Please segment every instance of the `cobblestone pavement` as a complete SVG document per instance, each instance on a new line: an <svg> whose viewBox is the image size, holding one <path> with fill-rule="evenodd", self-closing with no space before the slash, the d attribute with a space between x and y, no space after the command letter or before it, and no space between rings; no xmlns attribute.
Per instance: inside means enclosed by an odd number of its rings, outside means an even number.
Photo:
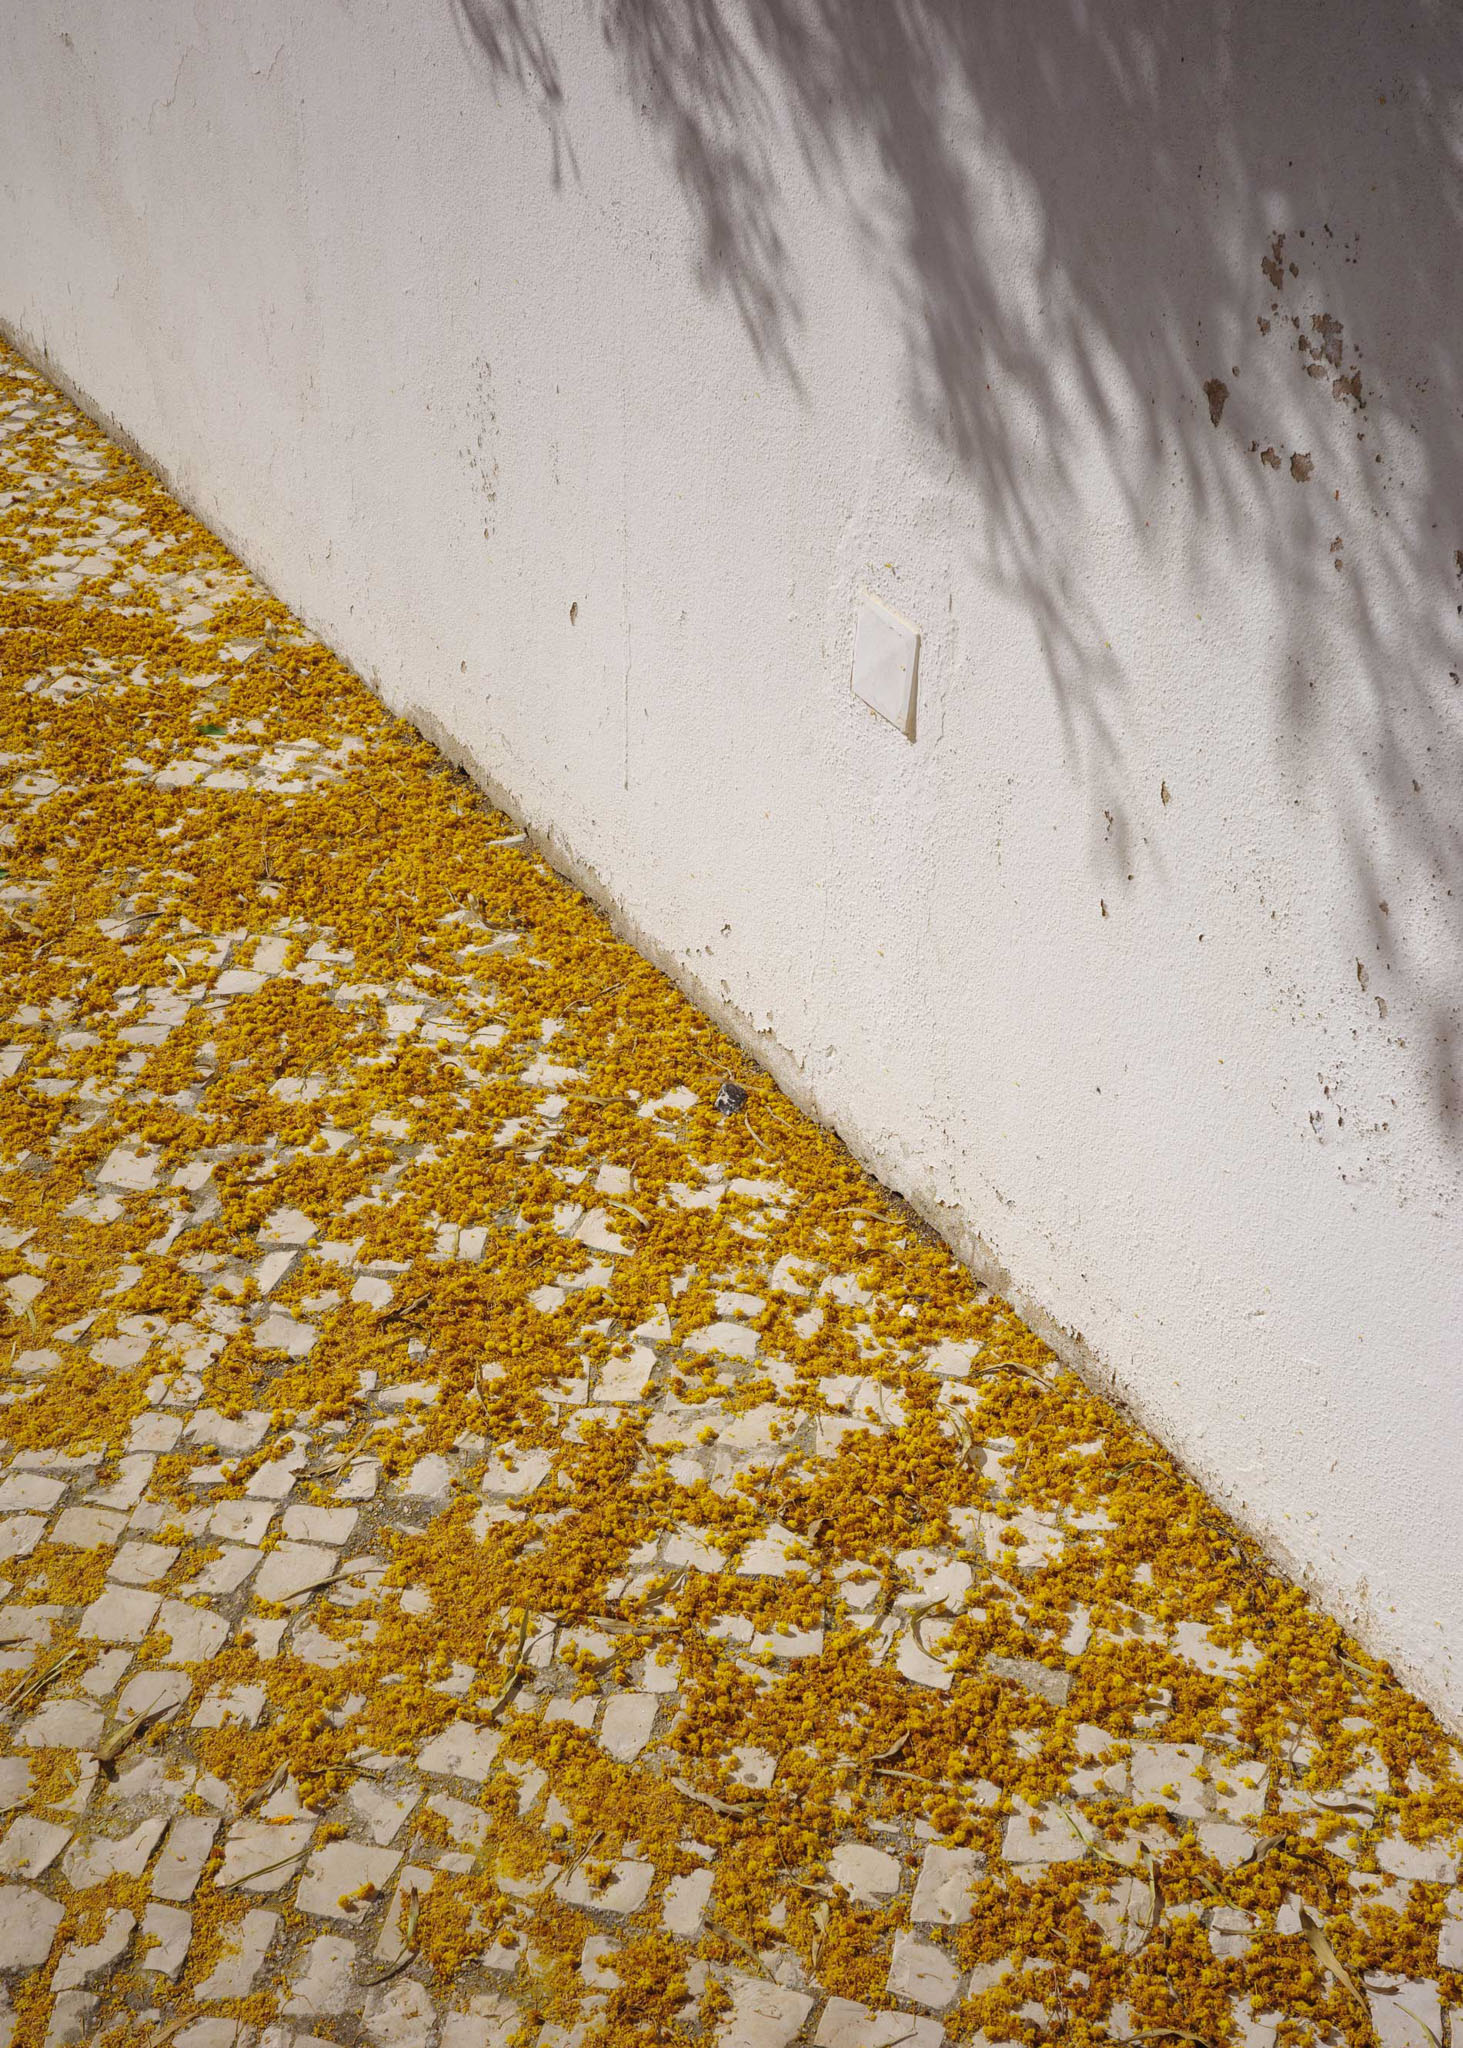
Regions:
<svg viewBox="0 0 1463 2048"><path fill-rule="evenodd" d="M553 874L518 833L45 382L0 356L0 995L0 1243L5 1304L0 1393L0 2042L462 2048L713 2039L727 2048L929 2048L950 2041L1445 2042L1463 1991L1459 1760L1424 1709L1265 1563L1151 1441L1081 1384Z"/></svg>

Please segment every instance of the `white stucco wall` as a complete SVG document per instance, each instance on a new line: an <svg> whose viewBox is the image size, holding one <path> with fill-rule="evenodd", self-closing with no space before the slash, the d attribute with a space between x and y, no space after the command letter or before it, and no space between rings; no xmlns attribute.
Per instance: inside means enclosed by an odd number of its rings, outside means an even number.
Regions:
<svg viewBox="0 0 1463 2048"><path fill-rule="evenodd" d="M183 496L400 708L449 740L802 1099L1086 1357L1233 1508L1452 1717L1463 1721L1463 1203L1463 685L1463 427L1457 234L1463 207L1463 50L1450 9L1242 0L1211 9L994 0L218 0L0 0L0 319L153 459ZM855 596L867 584L924 633L915 739L868 713L848 688Z"/></svg>

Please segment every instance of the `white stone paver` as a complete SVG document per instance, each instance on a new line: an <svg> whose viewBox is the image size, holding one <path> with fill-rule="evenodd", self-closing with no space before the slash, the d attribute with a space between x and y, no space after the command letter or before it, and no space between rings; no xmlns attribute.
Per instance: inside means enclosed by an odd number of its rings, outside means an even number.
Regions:
<svg viewBox="0 0 1463 2048"><path fill-rule="evenodd" d="M279 1915L257 1908L248 1912L242 1918L225 1929L218 1958L209 1974L198 1983L197 1996L204 2000L222 2000L246 1997L254 1984L279 1924Z"/></svg>
<svg viewBox="0 0 1463 2048"><path fill-rule="evenodd" d="M929 1843L924 1852L910 1905L910 1918L916 1924L954 1926L966 1925L971 1917L971 1886L983 1867L983 1858L975 1851Z"/></svg>
<svg viewBox="0 0 1463 2048"><path fill-rule="evenodd" d="M85 1986L117 1964L127 1952L136 1926L135 1916L124 1908L106 1913L101 1934L94 1941L70 1944L62 1953L51 1976L51 1989L58 1994Z"/></svg>
<svg viewBox="0 0 1463 2048"><path fill-rule="evenodd" d="M351 1940L339 1936L319 1935L311 1942L298 1970L289 1982L289 1994L280 2009L287 2015L307 2018L346 2011L353 1989L356 1946Z"/></svg>
<svg viewBox="0 0 1463 2048"><path fill-rule="evenodd" d="M667 1931L684 1939L693 1939L700 1930L711 1894L714 1879L711 1870L698 1870L671 1878L666 1884L662 1910L662 1923Z"/></svg>
<svg viewBox="0 0 1463 2048"><path fill-rule="evenodd" d="M739 1976L731 1978L731 2010L716 2036L721 2048L785 2048L800 2033L815 2003L806 1995L768 1981Z"/></svg>
<svg viewBox="0 0 1463 2048"><path fill-rule="evenodd" d="M373 1897L388 1884L400 1860L400 1852L349 1841L327 1844L312 1853L294 1899L298 1910L330 1919L349 1921L357 1916L368 1888Z"/></svg>
<svg viewBox="0 0 1463 2048"><path fill-rule="evenodd" d="M44 1963L49 1953L54 1935L64 1916L64 1909L60 1903L26 1885L0 1884L0 1968L7 1971L36 1969Z"/></svg>
<svg viewBox="0 0 1463 2048"><path fill-rule="evenodd" d="M614 1696L607 1702L600 1726L599 1741L608 1753L622 1762L633 1761L649 1741L659 1702L653 1693L627 1693Z"/></svg>
<svg viewBox="0 0 1463 2048"><path fill-rule="evenodd" d="M1433 2048L1442 2037L1443 2017L1438 1985L1432 1981L1414 1981L1378 1972L1368 1980L1368 2008L1378 2048Z"/></svg>
<svg viewBox="0 0 1463 2048"><path fill-rule="evenodd" d="M70 1840L73 1832L70 1828L41 1820L31 1815L22 1814L13 1821L0 1842L0 1875L21 1877L33 1880L40 1878L56 1859Z"/></svg>
<svg viewBox="0 0 1463 2048"><path fill-rule="evenodd" d="M944 2028L932 2018L915 2018L903 2012L877 2012L857 2002L842 1998L831 1998L825 2007L813 2038L817 2048L939 2048L944 2038Z"/></svg>
<svg viewBox="0 0 1463 2048"><path fill-rule="evenodd" d="M192 1915L183 1909L154 1901L145 1909L140 1930L140 1967L175 1981L186 1961L192 1938Z"/></svg>
<svg viewBox="0 0 1463 2048"><path fill-rule="evenodd" d="M82 1890L118 1876L141 1877L168 1825L165 1818L158 1816L145 1819L127 1834L116 1837L98 1834L76 1840L61 1859L61 1867L72 1889Z"/></svg>
<svg viewBox="0 0 1463 2048"><path fill-rule="evenodd" d="M943 2010L954 2001L959 1987L960 1973L954 1960L943 1950L911 1933L901 1933L895 1937L888 1976L888 1989L891 1995L937 2011Z"/></svg>
<svg viewBox="0 0 1463 2048"><path fill-rule="evenodd" d="M829 1876L846 1890L852 1899L861 1904L877 1903L897 1893L900 1887L902 1872L898 1859L868 1844L852 1842L838 1844L828 1859Z"/></svg>
<svg viewBox="0 0 1463 2048"><path fill-rule="evenodd" d="M1083 1839L1063 1808L1054 1804L1035 1808L1021 1800L1004 1828L1001 1853L1010 1865L1043 1865L1084 1860L1088 1852Z"/></svg>
<svg viewBox="0 0 1463 2048"><path fill-rule="evenodd" d="M79 1632L82 1637L113 1643L138 1643L148 1633L160 1605L160 1595L126 1586L110 1586L96 1599L81 1617Z"/></svg>

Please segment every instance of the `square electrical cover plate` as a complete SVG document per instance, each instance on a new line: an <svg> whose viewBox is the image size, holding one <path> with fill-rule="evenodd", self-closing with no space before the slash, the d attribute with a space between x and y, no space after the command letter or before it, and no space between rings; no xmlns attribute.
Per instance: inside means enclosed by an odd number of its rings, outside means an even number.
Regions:
<svg viewBox="0 0 1463 2048"><path fill-rule="evenodd" d="M914 736L918 659L920 640L918 630L866 590L860 590L855 630L852 682L853 693L910 739Z"/></svg>

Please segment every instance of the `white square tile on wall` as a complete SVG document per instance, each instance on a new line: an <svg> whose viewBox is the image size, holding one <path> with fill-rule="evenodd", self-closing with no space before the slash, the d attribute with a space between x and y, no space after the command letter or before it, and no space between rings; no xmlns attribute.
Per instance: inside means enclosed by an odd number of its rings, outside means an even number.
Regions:
<svg viewBox="0 0 1463 2048"><path fill-rule="evenodd" d="M914 737L920 636L917 629L865 589L859 593L859 607L856 619L852 679L854 694L912 741Z"/></svg>

